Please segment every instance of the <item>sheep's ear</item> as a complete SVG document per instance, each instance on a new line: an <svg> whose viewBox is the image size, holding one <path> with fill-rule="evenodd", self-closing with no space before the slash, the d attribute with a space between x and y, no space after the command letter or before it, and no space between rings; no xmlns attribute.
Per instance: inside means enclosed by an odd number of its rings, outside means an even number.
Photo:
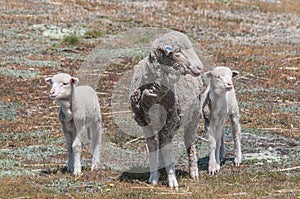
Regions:
<svg viewBox="0 0 300 199"><path fill-rule="evenodd" d="M156 61L155 56L153 52L150 52L148 59L150 63L154 63Z"/></svg>
<svg viewBox="0 0 300 199"><path fill-rule="evenodd" d="M209 72L205 72L204 75L205 77L210 78L212 77L212 75L211 71L207 71Z"/></svg>
<svg viewBox="0 0 300 199"><path fill-rule="evenodd" d="M45 79L45 83L49 85L52 85L52 78L50 77L46 78Z"/></svg>
<svg viewBox="0 0 300 199"><path fill-rule="evenodd" d="M234 70L233 72L232 70L232 77L235 77L239 75L239 72Z"/></svg>
<svg viewBox="0 0 300 199"><path fill-rule="evenodd" d="M74 85L78 85L79 81L79 79L74 77L71 77L70 82L70 83Z"/></svg>
<svg viewBox="0 0 300 199"><path fill-rule="evenodd" d="M162 57L164 53L164 49L156 48L158 49L152 49L150 52L149 57L148 59L150 63L159 62L159 61Z"/></svg>
<svg viewBox="0 0 300 199"><path fill-rule="evenodd" d="M165 47L165 51L167 56L175 50L170 46L166 45Z"/></svg>

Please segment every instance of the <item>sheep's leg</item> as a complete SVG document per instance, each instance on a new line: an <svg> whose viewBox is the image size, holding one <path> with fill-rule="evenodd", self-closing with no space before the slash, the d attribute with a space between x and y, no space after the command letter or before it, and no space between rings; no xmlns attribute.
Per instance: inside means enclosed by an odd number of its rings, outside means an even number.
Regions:
<svg viewBox="0 0 300 199"><path fill-rule="evenodd" d="M159 132L159 154L161 162L161 165L165 167L168 177L168 184L170 188L175 188L177 191L178 187L178 183L176 178L175 167L175 160L172 151L172 145L173 133L172 129L165 129L165 128Z"/></svg>
<svg viewBox="0 0 300 199"><path fill-rule="evenodd" d="M242 161L241 143L241 128L239 120L239 114L235 115L234 114L230 116L232 128L232 134L234 142L234 162L236 166L240 166L240 165Z"/></svg>
<svg viewBox="0 0 300 199"><path fill-rule="evenodd" d="M149 158L150 176L148 182L152 184L158 184L159 177L158 166L158 142L156 136L154 135L155 136L151 136L147 137L146 135L146 141L148 149L149 154Z"/></svg>
<svg viewBox="0 0 300 199"><path fill-rule="evenodd" d="M185 125L184 134L184 140L188 155L189 163L189 168L190 176L194 179L198 179L199 176L197 158L197 153L195 144L196 132L197 127L197 123L194 122L194 124L190 124L186 126ZM197 120L192 120L195 121L199 121Z"/></svg>
<svg viewBox="0 0 300 199"><path fill-rule="evenodd" d="M100 121L95 121L92 125L91 129L92 133L92 165L91 170L97 169L100 168L100 160L101 136L101 125Z"/></svg>
<svg viewBox="0 0 300 199"><path fill-rule="evenodd" d="M78 120L76 121L75 122L76 132L73 144L72 143L72 147L74 155L74 170L73 174L76 175L80 175L81 173L81 163L80 158L82 147L82 136L85 132L86 128L85 127L85 121L83 120Z"/></svg>

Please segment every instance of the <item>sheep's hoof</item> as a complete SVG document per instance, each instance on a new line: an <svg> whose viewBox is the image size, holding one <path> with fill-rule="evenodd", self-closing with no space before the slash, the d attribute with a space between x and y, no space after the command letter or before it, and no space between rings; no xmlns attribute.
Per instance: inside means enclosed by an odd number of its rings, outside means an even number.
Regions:
<svg viewBox="0 0 300 199"><path fill-rule="evenodd" d="M198 180L199 175L198 171L198 167L191 167L190 170L190 177L194 180Z"/></svg>
<svg viewBox="0 0 300 199"><path fill-rule="evenodd" d="M150 171L150 176L148 182L149 184L156 185L158 184L159 178L160 175L158 171L152 171L151 173Z"/></svg>

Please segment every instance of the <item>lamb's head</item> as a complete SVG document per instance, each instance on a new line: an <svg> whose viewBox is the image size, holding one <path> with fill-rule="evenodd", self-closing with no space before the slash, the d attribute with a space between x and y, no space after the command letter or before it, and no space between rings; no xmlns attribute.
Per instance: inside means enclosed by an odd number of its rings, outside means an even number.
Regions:
<svg viewBox="0 0 300 199"><path fill-rule="evenodd" d="M175 31L166 34L159 38L154 41L151 47L149 58L149 63L157 63L161 66L161 70L163 70L167 73L179 75L183 75L190 74L194 76L198 76L201 74L203 67L202 63L194 50L191 42L185 34Z"/></svg>
<svg viewBox="0 0 300 199"><path fill-rule="evenodd" d="M54 77L49 77L45 79L45 82L49 85L51 86L50 94L49 95L51 99L56 100L60 100L67 99L71 96L72 92L73 86L77 85L79 81L78 78L73 77L68 74L64 73L60 73L53 76Z"/></svg>
<svg viewBox="0 0 300 199"><path fill-rule="evenodd" d="M210 84L214 89L222 90L224 91L228 91L232 89L233 87L233 85L232 78L238 75L240 73L237 71L233 71L229 68L220 66L215 68L211 71L209 71L204 74L205 76L211 79Z"/></svg>

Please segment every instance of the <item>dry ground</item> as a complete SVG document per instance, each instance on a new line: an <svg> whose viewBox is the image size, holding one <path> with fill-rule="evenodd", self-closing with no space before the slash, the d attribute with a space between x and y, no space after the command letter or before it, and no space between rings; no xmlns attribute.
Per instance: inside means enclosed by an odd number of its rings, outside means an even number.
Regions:
<svg viewBox="0 0 300 199"><path fill-rule="evenodd" d="M0 90L0 198L185 198L299 198L300 194L300 142L300 81L300 2L296 0L254 0L148 1L106 1L60 0L32 1L5 0L0 2L0 43ZM235 82L242 115L244 164L239 168L234 168L229 160L217 176L208 176L207 169L206 145L198 142L199 156L200 180L196 182L189 179L187 172L187 162L183 153L178 156L178 176L180 187L179 192L172 192L166 186L166 179L164 175L159 186L153 187L145 183L148 177L147 173L132 174L124 169L136 155L145 153L145 144L143 139L134 140L137 136L125 134L114 119L114 91L116 84L141 58L146 56L149 45L157 35L165 31L164 27L186 33L200 50L199 54L208 69L212 65L226 65L240 71L241 76ZM90 155L86 148L83 155L85 169L82 176L77 178L67 173L65 167L66 155L64 140L57 117L57 106L48 99L48 87L44 84L44 78L62 71L81 77L84 83L92 85L98 92L103 114L104 142L108 149L115 149L103 153L103 170L90 172L89 161ZM232 158L232 142L228 139L228 159Z"/></svg>

